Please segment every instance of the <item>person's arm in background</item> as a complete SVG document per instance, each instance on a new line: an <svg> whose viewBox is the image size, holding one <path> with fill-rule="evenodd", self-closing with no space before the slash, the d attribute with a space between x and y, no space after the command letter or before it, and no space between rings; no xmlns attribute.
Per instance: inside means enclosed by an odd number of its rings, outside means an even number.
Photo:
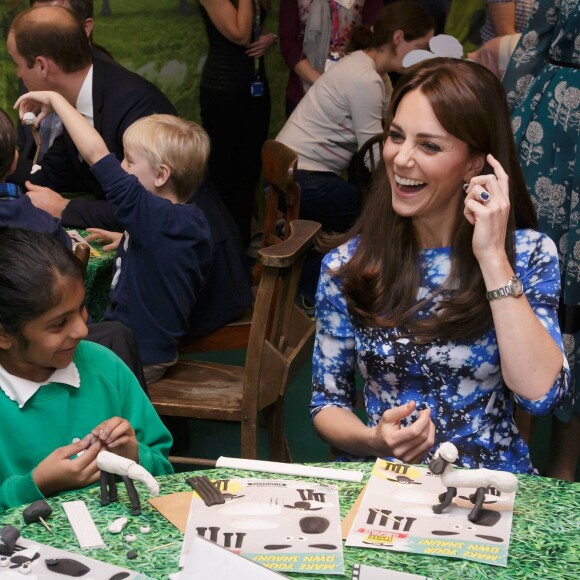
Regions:
<svg viewBox="0 0 580 580"><path fill-rule="evenodd" d="M488 9L492 24L495 30L496 36L501 36L511 34L515 34L515 0L488 0Z"/></svg>
<svg viewBox="0 0 580 580"><path fill-rule="evenodd" d="M302 79L312 84L319 78L320 74L304 56L303 51L302 27L300 19L297 0L280 0L279 23L280 47L282 56L288 67L292 70Z"/></svg>
<svg viewBox="0 0 580 580"><path fill-rule="evenodd" d="M223 36L233 43L243 46L247 46L251 41L253 18L253 0L239 0L237 8L228 0L200 0L200 4L204 7L214 25Z"/></svg>
<svg viewBox="0 0 580 580"><path fill-rule="evenodd" d="M249 44L245 54L252 58L258 58L264 56L268 50L276 44L278 40L278 35L268 31L264 23L261 24L260 31L260 36Z"/></svg>

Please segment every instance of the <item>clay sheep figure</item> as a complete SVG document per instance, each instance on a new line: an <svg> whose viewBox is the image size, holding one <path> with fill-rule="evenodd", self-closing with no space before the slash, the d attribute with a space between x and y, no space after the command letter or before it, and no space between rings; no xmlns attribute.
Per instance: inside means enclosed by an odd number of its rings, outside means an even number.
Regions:
<svg viewBox="0 0 580 580"><path fill-rule="evenodd" d="M132 515L140 515L141 509L139 497L134 484L132 480L140 481L145 484L149 492L154 496L158 495L159 491L159 484L151 474L143 467L132 460L106 451L100 451L96 458L97 465L101 471L101 477L100 481L101 491L100 504L105 506L118 500L115 475L120 475L125 485L132 508Z"/></svg>
<svg viewBox="0 0 580 580"><path fill-rule="evenodd" d="M506 493L513 492L517 488L518 482L514 474L503 471L496 471L483 468L479 469L462 469L454 470L452 464L458 459L458 450L451 442L444 442L439 448L434 455L429 465L430 472L440 476L442 482L447 488L447 492L439 496L440 503L432 507L434 513L440 514L449 506L456 495L458 487L469 487L476 488L476 493L469 497L474 506L468 517L470 521L477 522L485 499L485 494L488 487L492 486L498 490Z"/></svg>

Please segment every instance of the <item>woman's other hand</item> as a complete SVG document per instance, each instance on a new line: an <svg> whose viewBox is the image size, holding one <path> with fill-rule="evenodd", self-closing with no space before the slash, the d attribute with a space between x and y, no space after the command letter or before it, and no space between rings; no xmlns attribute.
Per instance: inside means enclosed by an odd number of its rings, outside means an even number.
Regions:
<svg viewBox="0 0 580 580"><path fill-rule="evenodd" d="M416 410L416 404L413 400L404 405L386 410L374 430L374 445L376 457L393 456L406 463L420 463L426 452L434 445L435 435L435 427L430 418L430 409L425 409L419 412L417 420L412 424L406 427L401 427L400 421Z"/></svg>
<svg viewBox="0 0 580 580"><path fill-rule="evenodd" d="M267 51L277 42L277 36L272 33L260 34L259 39L249 44L246 51L246 55L253 58L258 58L264 56Z"/></svg>

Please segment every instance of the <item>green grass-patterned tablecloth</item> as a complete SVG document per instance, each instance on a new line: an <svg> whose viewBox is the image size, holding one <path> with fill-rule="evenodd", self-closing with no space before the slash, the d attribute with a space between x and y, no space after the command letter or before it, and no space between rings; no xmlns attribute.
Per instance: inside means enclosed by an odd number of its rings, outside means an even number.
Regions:
<svg viewBox="0 0 580 580"><path fill-rule="evenodd" d="M93 322L99 322L103 320L105 310L109 302L109 297L112 278L112 270L116 252L104 252L101 245L91 240L90 245L99 252L100 256L91 256L88 263L85 278L86 297L85 302L88 311L92 318ZM84 237L88 235L86 231L78 228L75 229Z"/></svg>
<svg viewBox="0 0 580 580"><path fill-rule="evenodd" d="M349 579L353 563L360 562L371 566L382 567L429 576L434 579L518 579L543 578L551 580L580 578L580 484L532 476L518 476L520 485L517 491L513 524L507 569L455 559L349 547L344 549L347 576ZM157 579L166 579L168 573L176 571L182 534L147 503L143 502L143 515L132 518L122 483L119 487L120 503L103 507L99 506L98 487L73 492L48 500L54 509L49 521L55 533L51 534L39 524L23 525L22 508L15 508L0 515L0 523L18 526L25 537L139 571ZM84 499L107 546L107 550L80 551L60 502ZM335 482L339 485L341 517L345 515L360 492L362 484L342 482ZM159 478L162 495L191 489L184 483L189 474L181 473ZM257 477L283 479L290 477L228 469L215 469L204 472L211 478L238 477ZM115 518L129 516L129 523L121 535L111 535L106 528ZM367 482L372 464L340 464L341 469L365 469ZM289 577L316 580L338 578L334 576L293 574ZM127 544L122 536L134 532L139 537L134 544ZM132 548L138 552L138 559L128 561L125 555ZM151 533L145 536L139 532L139 526L151 526ZM328 467L337 467L337 464L315 464ZM161 549L147 552L150 548L161 547Z"/></svg>

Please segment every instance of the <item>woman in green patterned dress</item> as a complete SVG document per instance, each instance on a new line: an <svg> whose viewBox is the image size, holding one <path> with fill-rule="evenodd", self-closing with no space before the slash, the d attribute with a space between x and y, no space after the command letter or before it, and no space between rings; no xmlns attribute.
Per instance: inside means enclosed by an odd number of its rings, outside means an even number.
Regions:
<svg viewBox="0 0 580 580"><path fill-rule="evenodd" d="M540 230L550 235L558 247L562 277L562 291L560 309L560 322L572 374L574 400L569 400L555 413L548 475L574 481L576 465L580 456L580 177L577 166L580 137L580 0L540 0L536 5L511 61L503 81L512 111L512 125L523 171L538 213Z"/></svg>

